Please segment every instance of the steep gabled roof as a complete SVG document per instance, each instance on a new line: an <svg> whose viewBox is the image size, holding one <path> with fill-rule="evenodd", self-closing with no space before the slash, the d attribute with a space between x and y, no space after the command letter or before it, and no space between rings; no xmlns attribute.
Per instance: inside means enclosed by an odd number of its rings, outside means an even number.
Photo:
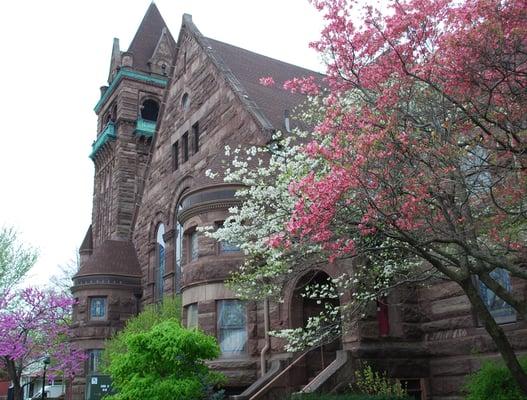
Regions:
<svg viewBox="0 0 527 400"><path fill-rule="evenodd" d="M156 5L152 1L127 51L133 54L133 65L134 69L138 69L147 72L151 72L148 63L155 50L161 35L164 28L166 29L172 41L175 42L169 30Z"/></svg>
<svg viewBox="0 0 527 400"><path fill-rule="evenodd" d="M284 82L296 77L302 77L313 76L321 80L324 76L319 73L256 53L222 42L210 38L206 38L215 53L232 72L242 85L250 99L254 101L275 129L279 130L283 129L284 113L285 109L291 111L306 99L305 95L292 93L282 88ZM276 84L271 87L264 86L258 82L263 77L272 77Z"/></svg>
<svg viewBox="0 0 527 400"><path fill-rule="evenodd" d="M285 110L291 111L305 100L306 96L299 94L293 94L281 88L285 81L297 77L314 76L321 81L323 77L322 74L259 54L209 38L204 37L194 24L190 15L184 14L183 19L182 30L186 29L198 42L218 69L232 89L238 96L244 106L255 118L264 130L283 130ZM277 84L272 87L263 86L259 82L260 78L271 76Z"/></svg>

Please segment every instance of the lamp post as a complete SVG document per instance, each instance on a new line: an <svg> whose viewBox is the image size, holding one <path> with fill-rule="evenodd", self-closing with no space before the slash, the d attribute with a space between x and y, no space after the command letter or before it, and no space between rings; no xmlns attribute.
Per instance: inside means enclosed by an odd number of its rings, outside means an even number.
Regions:
<svg viewBox="0 0 527 400"><path fill-rule="evenodd" d="M50 358L49 356L45 356L43 360L44 368L43 373L42 388L41 399L44 399L45 395L45 389L46 375L46 371L47 367L50 363Z"/></svg>

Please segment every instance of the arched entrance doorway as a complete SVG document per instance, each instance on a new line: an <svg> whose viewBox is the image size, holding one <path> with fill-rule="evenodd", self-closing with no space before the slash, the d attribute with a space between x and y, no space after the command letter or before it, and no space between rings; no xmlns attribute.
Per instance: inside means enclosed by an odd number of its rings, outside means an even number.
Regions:
<svg viewBox="0 0 527 400"><path fill-rule="evenodd" d="M339 298L323 298L319 296L307 296L310 287L320 287L323 285L333 285L330 276L325 272L321 270L313 270L308 272L298 279L292 294L290 306L290 328L303 328L307 326L309 318L319 316L325 309L326 304L330 303L333 306L340 306ZM337 350L341 349L341 344L340 335L335 338L334 327L321 325L319 340L321 341L313 346L313 350L308 353L305 357L305 377L308 382L316 376L335 359ZM334 333L328 334L331 330Z"/></svg>

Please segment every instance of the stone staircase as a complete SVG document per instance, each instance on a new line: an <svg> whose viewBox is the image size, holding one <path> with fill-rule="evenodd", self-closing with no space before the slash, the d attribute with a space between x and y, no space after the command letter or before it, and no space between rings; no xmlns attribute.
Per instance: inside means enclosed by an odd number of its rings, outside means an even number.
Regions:
<svg viewBox="0 0 527 400"><path fill-rule="evenodd" d="M345 382L350 382L352 372L352 359L349 352L341 350L326 353L322 347L317 347L295 357L289 354L280 358L272 360L268 371L241 394L234 396L230 396L229 400L282 400L288 396L303 393L330 392L339 387Z"/></svg>

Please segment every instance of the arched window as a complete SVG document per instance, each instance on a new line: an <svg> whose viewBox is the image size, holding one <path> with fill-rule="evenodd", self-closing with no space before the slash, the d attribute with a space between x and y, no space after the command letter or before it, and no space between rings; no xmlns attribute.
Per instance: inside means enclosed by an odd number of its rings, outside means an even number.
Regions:
<svg viewBox="0 0 527 400"><path fill-rule="evenodd" d="M175 246L175 287L176 293L181 293L181 269L182 259L183 237L183 227L179 220L179 215L182 209L182 205L178 205L176 215L175 225L176 229Z"/></svg>
<svg viewBox="0 0 527 400"><path fill-rule="evenodd" d="M159 110L159 106L157 102L153 100L149 99L148 99L143 102L143 103L141 107L141 118L145 120L152 121L157 121Z"/></svg>
<svg viewBox="0 0 527 400"><path fill-rule="evenodd" d="M157 246L156 247L156 277L155 281L157 300L162 299L163 295L163 287L165 271L165 242L163 237L165 233L165 228L163 224L160 224L158 227L156 237Z"/></svg>

